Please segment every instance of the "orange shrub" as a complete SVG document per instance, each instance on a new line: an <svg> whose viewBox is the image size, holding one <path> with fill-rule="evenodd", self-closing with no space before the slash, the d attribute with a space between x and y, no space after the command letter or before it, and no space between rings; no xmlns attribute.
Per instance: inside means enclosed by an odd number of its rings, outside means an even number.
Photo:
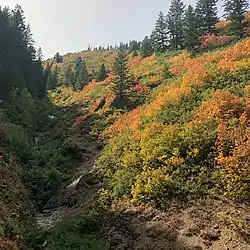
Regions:
<svg viewBox="0 0 250 250"><path fill-rule="evenodd" d="M210 49L220 47L229 43L230 41L231 40L229 36L223 35L216 36L215 34L208 34L202 37L201 38L201 48L204 49Z"/></svg>
<svg viewBox="0 0 250 250"><path fill-rule="evenodd" d="M190 53L186 52L188 51L183 51L180 55L176 56L173 57L167 60L167 61L170 65L169 69L172 74L177 75L183 72L186 68L185 66L186 62L190 57Z"/></svg>
<svg viewBox="0 0 250 250"><path fill-rule="evenodd" d="M197 110L195 116L195 120L198 122L204 122L207 120L214 118L226 118L226 116L230 114L231 118L235 115L237 116L238 113L241 113L242 109L241 103L239 97L233 95L227 90L218 90L213 94L212 98L202 103Z"/></svg>
<svg viewBox="0 0 250 250"><path fill-rule="evenodd" d="M224 35L228 33L229 25L230 27L231 21L229 20L220 20L220 21L216 23L215 27L216 31L216 33L220 35Z"/></svg>

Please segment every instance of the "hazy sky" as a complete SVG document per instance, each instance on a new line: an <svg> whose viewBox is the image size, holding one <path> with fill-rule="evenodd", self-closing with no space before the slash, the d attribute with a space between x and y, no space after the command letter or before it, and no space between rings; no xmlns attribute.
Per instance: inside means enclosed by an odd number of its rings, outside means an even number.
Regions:
<svg viewBox="0 0 250 250"><path fill-rule="evenodd" d="M25 13L26 19L30 23L37 47L41 46L45 58L53 56L57 52L64 54L68 52L75 52L80 51L88 47L88 44L93 45L103 45L119 43L134 39L141 40L146 35L150 35L160 10L166 13L168 9L171 0L66 0L0 0L0 6L8 5L12 8L17 4L21 5ZM197 0L184 0L185 3L194 5Z"/></svg>

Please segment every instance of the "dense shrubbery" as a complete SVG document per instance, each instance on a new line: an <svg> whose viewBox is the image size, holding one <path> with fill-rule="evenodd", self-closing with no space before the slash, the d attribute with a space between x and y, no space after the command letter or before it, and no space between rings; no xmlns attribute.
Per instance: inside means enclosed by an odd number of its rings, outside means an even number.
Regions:
<svg viewBox="0 0 250 250"><path fill-rule="evenodd" d="M105 131L104 135L109 135L110 140L99 160L99 166L109 180L108 191L113 198L119 199L125 196L131 197L134 203L148 203L158 206L164 206L169 199L200 195L218 187L222 193L234 198L247 198L249 194L249 121L250 117L249 110L249 98L250 40L248 39L228 49L205 54L197 58L190 58L188 54L182 54L169 60L170 69L178 78L164 87L160 86L158 91L154 91L153 98L151 102L124 115L113 125Z"/></svg>
<svg viewBox="0 0 250 250"><path fill-rule="evenodd" d="M41 246L46 242L45 250L63 250L76 249L103 250L108 248L102 239L101 240L100 231L101 221L97 214L89 215L83 215L76 218L66 218L61 222L52 228L43 232L39 232L40 229L35 230L33 229L28 237L26 244L25 249L34 249Z"/></svg>

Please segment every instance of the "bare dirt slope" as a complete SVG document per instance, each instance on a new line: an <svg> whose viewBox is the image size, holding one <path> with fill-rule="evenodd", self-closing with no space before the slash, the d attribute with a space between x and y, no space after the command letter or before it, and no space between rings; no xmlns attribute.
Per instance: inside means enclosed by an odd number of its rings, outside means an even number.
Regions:
<svg viewBox="0 0 250 250"><path fill-rule="evenodd" d="M171 250L192 249L229 250L233 249L238 250L250 250L250 208L249 204L237 204L225 198L211 195L201 200L196 200L185 205L179 201L170 203L167 209L164 211L142 206L136 207L127 202L120 202L112 205L104 212L101 231L101 234L109 245L109 249L137 249L154 250L167 249ZM102 142L88 134L86 131L71 131L68 144L72 144L81 152L82 156L77 168L70 180L66 181L55 196L51 198L45 206L43 212L37 216L38 224L43 228L49 228L66 217L71 215L75 216L86 214L90 211L95 210L98 205L98 192L104 185L97 175L96 161L100 153L102 146Z"/></svg>
<svg viewBox="0 0 250 250"><path fill-rule="evenodd" d="M109 211L105 213L102 228L102 235L108 243L110 249L153 249L157 250L162 249L194 249L229 250L233 249L238 250L246 250L250 249L250 217L249 204L236 204L220 197L213 196L205 199L192 202L188 204L171 204L169 208L165 211L161 211L148 207L135 207L129 203L118 203L110 207ZM69 182L65 183L59 193L49 201L45 208L44 213L38 216L38 223L45 228L53 225L68 215L74 215L83 214L94 208L97 203L98 191L103 185L98 179L96 175L96 160L99 154L98 145L91 142L89 144L89 156L79 167Z"/></svg>

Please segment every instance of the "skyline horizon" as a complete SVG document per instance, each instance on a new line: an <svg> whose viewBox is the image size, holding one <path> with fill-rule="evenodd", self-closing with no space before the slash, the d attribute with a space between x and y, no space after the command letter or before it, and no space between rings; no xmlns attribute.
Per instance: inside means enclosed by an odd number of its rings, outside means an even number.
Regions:
<svg viewBox="0 0 250 250"><path fill-rule="evenodd" d="M97 0L72 0L70 4L65 3L65 1L54 0L53 2L46 0L34 4L35 0L0 0L0 6L9 6L12 10L18 3L22 8L26 18L26 22L30 24L36 49L41 47L44 59L52 58L58 52L62 55L69 53L75 53L87 50L89 45L92 47L107 47L107 45L118 45L122 42L126 43L131 40L142 41L145 36L149 36L154 27L156 21L160 12L167 13L171 1L157 0L153 3L146 2L139 0L135 3L131 0L126 3L120 1L110 0L106 0L96 4ZM218 12L218 17L222 18L222 0L219 0L217 4ZM119 13L119 9L123 9L131 4L135 7L129 10L129 19L127 14L127 10ZM189 4L194 7L197 1L193 0L183 0L186 6ZM139 11L146 14L138 17ZM46 3L50 3L49 8L47 8ZM47 12L45 18L43 13ZM88 6L86 10L83 7ZM95 15L93 18L93 12Z"/></svg>

